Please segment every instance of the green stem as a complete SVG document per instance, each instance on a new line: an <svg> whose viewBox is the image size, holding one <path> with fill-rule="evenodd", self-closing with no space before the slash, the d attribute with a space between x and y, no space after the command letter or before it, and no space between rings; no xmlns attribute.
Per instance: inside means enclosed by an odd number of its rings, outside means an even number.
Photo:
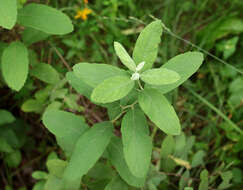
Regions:
<svg viewBox="0 0 243 190"><path fill-rule="evenodd" d="M141 84L140 80L138 80L138 84L141 90L145 90L144 89Z"/></svg>

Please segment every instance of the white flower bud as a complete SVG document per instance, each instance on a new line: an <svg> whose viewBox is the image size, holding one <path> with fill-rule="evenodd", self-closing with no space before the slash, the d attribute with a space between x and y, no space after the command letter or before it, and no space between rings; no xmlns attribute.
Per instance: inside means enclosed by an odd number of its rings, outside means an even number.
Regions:
<svg viewBox="0 0 243 190"><path fill-rule="evenodd" d="M134 72L131 78L131 80L139 80L140 76L139 73L135 72L135 74Z"/></svg>
<svg viewBox="0 0 243 190"><path fill-rule="evenodd" d="M144 66L145 64L144 60L143 62L139 63L136 68L136 72L140 71Z"/></svg>

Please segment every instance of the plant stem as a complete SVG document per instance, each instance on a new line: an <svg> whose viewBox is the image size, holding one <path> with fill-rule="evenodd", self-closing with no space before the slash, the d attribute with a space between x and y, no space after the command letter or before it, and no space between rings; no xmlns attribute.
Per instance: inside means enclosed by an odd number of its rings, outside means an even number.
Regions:
<svg viewBox="0 0 243 190"><path fill-rule="evenodd" d="M140 80L138 80L138 83L141 90L145 90L144 89L141 84Z"/></svg>

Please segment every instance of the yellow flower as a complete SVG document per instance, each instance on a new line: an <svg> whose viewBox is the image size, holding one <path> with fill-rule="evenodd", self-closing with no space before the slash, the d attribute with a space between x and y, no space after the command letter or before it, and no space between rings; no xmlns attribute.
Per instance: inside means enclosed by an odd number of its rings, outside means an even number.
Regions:
<svg viewBox="0 0 243 190"><path fill-rule="evenodd" d="M88 4L88 0L83 0L85 4Z"/></svg>
<svg viewBox="0 0 243 190"><path fill-rule="evenodd" d="M81 19L85 21L86 19L87 21L87 15L91 14L92 12L92 10L87 8L85 8L82 10L77 11L77 13L74 18L77 19L81 18Z"/></svg>

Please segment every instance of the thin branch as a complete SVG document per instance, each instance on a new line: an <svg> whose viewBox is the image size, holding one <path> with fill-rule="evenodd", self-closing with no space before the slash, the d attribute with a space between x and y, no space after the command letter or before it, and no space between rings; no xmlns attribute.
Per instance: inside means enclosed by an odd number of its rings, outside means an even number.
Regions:
<svg viewBox="0 0 243 190"><path fill-rule="evenodd" d="M72 69L71 68L64 58L61 54L57 49L55 46L54 46L49 42L50 45L56 53L63 63L68 70L71 71Z"/></svg>

